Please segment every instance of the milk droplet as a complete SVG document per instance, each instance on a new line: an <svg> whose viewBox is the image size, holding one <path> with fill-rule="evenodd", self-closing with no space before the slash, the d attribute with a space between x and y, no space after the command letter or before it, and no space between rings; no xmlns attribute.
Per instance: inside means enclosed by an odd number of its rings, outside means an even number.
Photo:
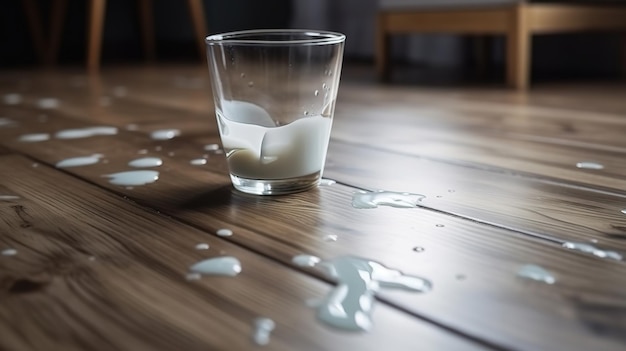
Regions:
<svg viewBox="0 0 626 351"><path fill-rule="evenodd" d="M224 228L217 230L216 233L218 236L225 237L232 236L233 234L232 230Z"/></svg>
<svg viewBox="0 0 626 351"><path fill-rule="evenodd" d="M94 154L90 156L78 157L68 158L58 162L56 165L57 168L65 168L83 166L95 164L99 162L101 158L105 156L101 154Z"/></svg>
<svg viewBox="0 0 626 351"><path fill-rule="evenodd" d="M176 129L166 129L162 130L157 130L152 132L150 137L154 140L169 140L174 138L180 135L180 130Z"/></svg>
<svg viewBox="0 0 626 351"><path fill-rule="evenodd" d="M599 170L604 169L604 165L603 165L599 163L586 161L584 162L578 162L576 165L576 167L582 169L586 169Z"/></svg>
<svg viewBox="0 0 626 351"><path fill-rule="evenodd" d="M200 280L202 276L200 273L188 273L186 276L186 280L191 281L196 280Z"/></svg>
<svg viewBox="0 0 626 351"><path fill-rule="evenodd" d="M324 236L323 240L327 242L333 242L337 241L338 237L337 235L332 234Z"/></svg>
<svg viewBox="0 0 626 351"><path fill-rule="evenodd" d="M168 156L172 157L175 156L175 152L170 151L169 153L168 151Z"/></svg>
<svg viewBox="0 0 626 351"><path fill-rule="evenodd" d="M441 227L439 228L444 227L446 226L442 224L436 224L436 227Z"/></svg>
<svg viewBox="0 0 626 351"><path fill-rule="evenodd" d="M523 266L518 270L517 275L522 278L528 279L541 282L548 284L554 284L556 280L553 275L542 267L537 265L529 264Z"/></svg>
<svg viewBox="0 0 626 351"><path fill-rule="evenodd" d="M220 149L220 146L217 144L207 144L209 145L205 145L204 148L205 151L215 151Z"/></svg>
<svg viewBox="0 0 626 351"><path fill-rule="evenodd" d="M626 214L626 209L622 209L621 212L621 213Z"/></svg>
<svg viewBox="0 0 626 351"><path fill-rule="evenodd" d="M430 281L420 277L405 275L400 271L388 268L377 262L362 258L347 256L327 261L322 261L317 265L327 277L336 281L337 285L328 293L316 308L318 319L326 324L340 329L352 331L366 331L372 328L372 311L375 300L375 295L381 288L389 288L402 289L414 292L423 293L430 291L432 287Z"/></svg>
<svg viewBox="0 0 626 351"><path fill-rule="evenodd" d="M203 165L207 164L207 160L203 158L199 158L197 159L192 159L190 162L190 164L195 165Z"/></svg>
<svg viewBox="0 0 626 351"><path fill-rule="evenodd" d="M314 92L314 96L318 96L319 94L319 90L315 90Z"/></svg>
<svg viewBox="0 0 626 351"><path fill-rule="evenodd" d="M240 75L241 78L245 78L246 76L246 74L242 72Z"/></svg>
<svg viewBox="0 0 626 351"><path fill-rule="evenodd" d="M128 91L126 87L122 86L117 86L113 88L113 95L117 97L125 97L128 93Z"/></svg>
<svg viewBox="0 0 626 351"><path fill-rule="evenodd" d="M0 127L4 127L11 126L15 124L15 121L12 120L8 118L0 118Z"/></svg>
<svg viewBox="0 0 626 351"><path fill-rule="evenodd" d="M426 250L423 247L417 246L413 248L413 251L416 252L423 252Z"/></svg>
<svg viewBox="0 0 626 351"><path fill-rule="evenodd" d="M326 90L328 88L326 83L323 83L322 86L323 89Z"/></svg>
<svg viewBox="0 0 626 351"><path fill-rule="evenodd" d="M355 208L366 209L376 208L380 206L387 206L399 208L415 208L418 204L425 196L420 194L402 193L386 191L370 192L361 191L353 194L352 206Z"/></svg>
<svg viewBox="0 0 626 351"><path fill-rule="evenodd" d="M22 97L20 94L14 93L11 93L3 95L3 103L7 105L16 105L21 103L22 101Z"/></svg>
<svg viewBox="0 0 626 351"><path fill-rule="evenodd" d="M298 266L303 267L313 267L318 264L321 260L320 258L315 256L302 254L301 255L297 255L292 258L292 263L293 263Z"/></svg>
<svg viewBox="0 0 626 351"><path fill-rule="evenodd" d="M248 82L248 87L254 87L254 83L255 82L252 81Z"/></svg>
<svg viewBox="0 0 626 351"><path fill-rule="evenodd" d="M50 135L47 133L34 133L30 134L26 134L19 137L19 141L24 142L37 142L46 141L50 139Z"/></svg>
<svg viewBox="0 0 626 351"><path fill-rule="evenodd" d="M272 319L268 318L257 318L254 322L254 331L252 337L255 344L262 346L269 344L270 338L270 334L275 328L275 323Z"/></svg>
<svg viewBox="0 0 626 351"><path fill-rule="evenodd" d="M12 201L19 200L20 198L19 196L11 195L0 195L0 201Z"/></svg>
<svg viewBox="0 0 626 351"><path fill-rule="evenodd" d="M1 251L1 254L4 256L13 256L18 254L17 250L10 248L9 249L5 249Z"/></svg>
<svg viewBox="0 0 626 351"><path fill-rule="evenodd" d="M236 258L231 256L225 256L221 257L213 258L201 261L191 266L189 269L192 273L197 273L205 275L235 276L239 274L242 269L240 261Z"/></svg>
<svg viewBox="0 0 626 351"><path fill-rule="evenodd" d="M195 247L196 250L208 250L209 248L209 244L205 243L198 243Z"/></svg>
<svg viewBox="0 0 626 351"><path fill-rule="evenodd" d="M590 244L585 243L571 242L566 242L562 244L564 248L584 253L591 254L595 256L600 258L614 260L619 261L623 260L623 256L619 253L615 251L605 250L600 249Z"/></svg>
<svg viewBox="0 0 626 351"><path fill-rule="evenodd" d="M128 163L129 166L139 168L143 168L156 167L160 166L164 163L163 162L160 158L154 157L143 157L145 158L141 158L133 160Z"/></svg>
<svg viewBox="0 0 626 351"><path fill-rule="evenodd" d="M322 178L319 182L319 185L322 186L330 186L336 184L336 182L335 180Z"/></svg>
<svg viewBox="0 0 626 351"><path fill-rule="evenodd" d="M154 182L158 180L159 176L159 172L151 170L138 170L136 171L132 171L120 172L111 174L103 175L103 177L111 178L108 180L112 184L124 186L137 186L149 184Z"/></svg>
<svg viewBox="0 0 626 351"><path fill-rule="evenodd" d="M162 147L161 146L157 146L153 149L155 149L155 151L161 151L162 149Z"/></svg>
<svg viewBox="0 0 626 351"><path fill-rule="evenodd" d="M91 137L96 136L104 136L113 135L117 134L118 130L116 127L102 126L98 126L96 127L90 127L73 129L69 129L60 131L55 134L55 138L60 139L74 139Z"/></svg>
<svg viewBox="0 0 626 351"><path fill-rule="evenodd" d="M139 154L147 154L148 152L148 150L146 149L142 149L137 152Z"/></svg>
<svg viewBox="0 0 626 351"><path fill-rule="evenodd" d="M59 104L59 100L55 98L42 98L37 101L37 106L41 109L53 109L58 108Z"/></svg>
<svg viewBox="0 0 626 351"><path fill-rule="evenodd" d="M111 98L107 96L103 96L99 98L99 105L105 107L106 107L111 105Z"/></svg>
<svg viewBox="0 0 626 351"><path fill-rule="evenodd" d="M139 128L140 127L136 124L129 124L125 126L125 129L129 131L137 131Z"/></svg>
<svg viewBox="0 0 626 351"><path fill-rule="evenodd" d="M40 165L37 163L33 163L32 162L31 167L36 168Z"/></svg>

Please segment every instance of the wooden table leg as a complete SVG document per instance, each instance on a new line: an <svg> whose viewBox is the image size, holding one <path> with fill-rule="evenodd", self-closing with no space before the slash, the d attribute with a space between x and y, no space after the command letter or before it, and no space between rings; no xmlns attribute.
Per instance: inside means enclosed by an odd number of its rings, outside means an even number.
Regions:
<svg viewBox="0 0 626 351"><path fill-rule="evenodd" d="M506 58L507 84L511 87L520 90L526 90L529 86L531 42L531 34L528 27L527 7L523 4L519 4L514 7L511 13L511 27L506 35L507 47Z"/></svg>
<svg viewBox="0 0 626 351"><path fill-rule="evenodd" d="M67 0L54 0L51 6L51 10L49 46L46 58L46 64L51 65L56 64L58 58L59 48L60 48L62 32L64 23L67 5Z"/></svg>
<svg viewBox="0 0 626 351"><path fill-rule="evenodd" d="M208 33L203 5L201 0L188 0L189 9L193 24L197 42L199 55L200 55L202 61L206 60L206 53L205 38Z"/></svg>
<svg viewBox="0 0 626 351"><path fill-rule="evenodd" d="M39 7L34 0L25 0L22 2L28 24L34 48L37 55L42 62L46 62L45 45L44 37L41 18L39 11Z"/></svg>
<svg viewBox="0 0 626 351"><path fill-rule="evenodd" d="M106 9L106 0L91 0L90 2L87 45L87 68L89 72L96 72L99 70L102 41L102 37L103 27Z"/></svg>
<svg viewBox="0 0 626 351"><path fill-rule="evenodd" d="M384 13L379 13L377 18L376 33L376 47L375 58L377 75L380 81L384 81L389 79L389 36L386 32L385 24L386 22L386 17Z"/></svg>
<svg viewBox="0 0 626 351"><path fill-rule="evenodd" d="M150 62L154 61L156 57L155 48L155 38L153 14L153 4L152 0L139 0L139 14L142 32L142 37L144 49L144 52L148 61Z"/></svg>

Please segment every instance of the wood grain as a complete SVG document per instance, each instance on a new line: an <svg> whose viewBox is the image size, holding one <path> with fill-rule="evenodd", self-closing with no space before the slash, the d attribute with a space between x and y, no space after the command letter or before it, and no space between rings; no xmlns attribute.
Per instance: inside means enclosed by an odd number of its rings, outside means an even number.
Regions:
<svg viewBox="0 0 626 351"><path fill-rule="evenodd" d="M307 299L321 297L329 289L328 285L199 230L158 214L48 167L32 168L29 160L14 156L2 156L0 160L1 186L22 197L13 203L0 203L0 247L16 248L18 255L0 258L0 329L3 336L0 347L13 350L72 349L117 350L155 350L256 349L251 340L253 318L264 316L274 319L277 325L272 335L271 349L300 349L323 350L354 348L377 350L388 345L411 350L415 335L420 335L420 344L437 349L484 349L479 345L466 341L384 305L379 305L376 311L377 327L370 333L357 336L325 328L314 320L314 311L306 306ZM243 272L236 278L209 277L191 282L185 280L186 268L199 259L232 254L242 262ZM211 248L206 252L194 250L194 244L206 242Z"/></svg>
<svg viewBox="0 0 626 351"><path fill-rule="evenodd" d="M192 77L197 68L179 70L157 69L111 71L95 86L71 87L71 73L39 77L32 75L0 75L0 92L22 92L24 104L0 107L3 115L18 120L18 127L0 129L0 144L16 155L0 157L0 190L24 197L16 213L15 203L2 204L0 240L18 248L19 256L0 259L10 276L0 280L4 292L18 303L0 304L2 320L20 320L13 328L7 321L0 325L14 335L7 347L37 349L18 335L26 335L73 349L102 340L100 348L142 349L250 348L250 320L260 314L270 315L284 328L275 332L272 349L322 349L415 347L415 335L425 335L428 349L467 349L484 347L511 350L621 350L625 346L625 264L567 250L560 246L564 240L576 240L623 252L624 168L620 162L624 148L624 113L619 88L587 92L580 88L545 88L543 93L522 95L486 90L435 90L343 84L338 105L326 173L341 184L283 197L254 197L232 191L223 154L207 152L202 146L219 142L210 102L199 97L208 91L178 86L172 75ZM294 267L290 259L301 252L327 258L354 254L433 280L434 292L420 296L392 290L379 294L375 334L348 336L320 326L302 301L327 291L329 286L317 271ZM243 260L245 273L233 280L192 284L183 280L185 268L202 256L192 248L198 240L210 240L210 255L218 248ZM427 194L420 208L362 210L351 207L353 191L376 188ZM129 169L127 161L147 155L164 159L156 184L129 189L109 184L103 174ZM104 124L119 126L118 135L27 144L18 140L21 134ZM554 286L526 281L515 275L523 264L539 264L556 275ZM96 165L55 170L53 166L63 158L103 153L106 157ZM169 141L152 141L147 134L156 128L181 128L182 136ZM58 110L38 110L37 99L52 94L61 98ZM591 157L607 166L602 171L578 170L573 163ZM234 236L220 239L214 233L221 228L232 228ZM109 106L96 105L104 91L113 97ZM189 160L206 156L206 166L192 166ZM114 90L126 86L128 94L113 98ZM56 315L68 324L50 324ZM330 234L338 235L336 242L325 238ZM146 336L157 330L154 342ZM37 315L37 323L24 316ZM125 130L132 123L137 130Z"/></svg>

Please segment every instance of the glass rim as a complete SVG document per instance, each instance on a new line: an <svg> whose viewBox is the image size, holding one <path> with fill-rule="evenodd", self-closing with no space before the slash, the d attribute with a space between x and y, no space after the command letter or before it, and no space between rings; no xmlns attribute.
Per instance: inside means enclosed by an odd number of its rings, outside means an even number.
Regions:
<svg viewBox="0 0 626 351"><path fill-rule="evenodd" d="M243 45L266 45L275 46L298 45L321 45L336 44L344 42L346 37L343 33L321 30L295 29L256 29L254 30L245 30L228 32L210 35L205 38L206 45L222 45L226 44ZM295 34L303 35L304 39L281 40L281 39L272 40L268 39L253 39L252 36L265 35L280 35L282 34L286 36Z"/></svg>

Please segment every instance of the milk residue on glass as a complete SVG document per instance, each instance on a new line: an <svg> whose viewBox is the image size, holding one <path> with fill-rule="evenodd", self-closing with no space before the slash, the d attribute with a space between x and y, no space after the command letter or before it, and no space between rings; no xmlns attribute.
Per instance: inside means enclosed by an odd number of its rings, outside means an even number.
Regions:
<svg viewBox="0 0 626 351"><path fill-rule="evenodd" d="M553 274L548 271L542 267L537 265L532 264L528 264L521 267L520 268L517 273L517 276L523 278L536 281L541 282L548 284L553 284L557 281Z"/></svg>
<svg viewBox="0 0 626 351"><path fill-rule="evenodd" d="M166 129L162 130L157 130L152 132L150 137L154 140L169 140L174 138L180 135L181 134L180 130L176 129Z"/></svg>
<svg viewBox="0 0 626 351"><path fill-rule="evenodd" d="M118 129L116 127L104 126L97 126L95 127L89 127L72 129L68 129L60 131L55 134L55 138L60 139L74 139L91 137L96 136L103 136L114 135L118 133Z"/></svg>
<svg viewBox="0 0 626 351"><path fill-rule="evenodd" d="M619 261L623 260L623 256L619 253L615 251L606 250L600 249L595 246L586 243L572 242L566 242L561 245L565 248L572 250L594 255L597 257L606 259Z"/></svg>
<svg viewBox="0 0 626 351"><path fill-rule="evenodd" d="M275 322L269 318L262 317L254 320L253 324L254 328L252 336L252 339L255 344L262 346L269 344L271 332L275 329Z"/></svg>
<svg viewBox="0 0 626 351"><path fill-rule="evenodd" d="M626 208L624 209L623 210L622 208L621 213L626 214Z"/></svg>
<svg viewBox="0 0 626 351"><path fill-rule="evenodd" d="M37 142L46 141L50 139L50 135L47 133L33 133L29 134L21 135L18 140L22 142Z"/></svg>
<svg viewBox="0 0 626 351"><path fill-rule="evenodd" d="M238 275L241 272L242 268L240 261L236 258L231 256L221 256L223 257L212 258L201 261L189 267L190 272L205 275L234 276Z"/></svg>
<svg viewBox="0 0 626 351"><path fill-rule="evenodd" d="M372 326L372 310L375 300L375 294L382 288L404 289L413 292L424 293L433 289L430 281L420 277L405 275L400 271L388 268L377 262L362 258L350 256L345 256L334 259L322 261L315 266L321 270L330 278L336 281L337 285L320 301L316 303L317 315L318 319L328 325L350 331L369 331Z"/></svg>
<svg viewBox="0 0 626 351"><path fill-rule="evenodd" d="M301 177L320 173L326 154L331 126L331 119L320 115L312 115L305 118L297 119L291 123L279 126L263 108L251 103L240 101L223 101L221 109L217 109L218 125L231 173L239 177L251 179L280 179Z"/></svg>
<svg viewBox="0 0 626 351"><path fill-rule="evenodd" d="M600 164L600 163L588 161L583 161L585 162L578 162L576 165L577 168L584 169L588 169L599 170L604 169L604 165Z"/></svg>
<svg viewBox="0 0 626 351"><path fill-rule="evenodd" d="M425 198L424 195L405 192L398 192L384 191L379 191L372 192L364 191L360 191L353 194L352 205L354 208L363 209L367 209L376 208L380 206L387 206L399 208L415 208L421 200Z"/></svg>
<svg viewBox="0 0 626 351"><path fill-rule="evenodd" d="M57 168L65 168L82 166L95 164L99 162L104 155L100 154L94 154L90 156L86 156L78 157L68 158L58 162L56 165Z"/></svg>
<svg viewBox="0 0 626 351"><path fill-rule="evenodd" d="M136 159L129 162L128 165L132 167L141 168L157 167L162 165L163 163L162 159L155 157L144 157L142 158Z"/></svg>
<svg viewBox="0 0 626 351"><path fill-rule="evenodd" d="M149 184L154 182L158 180L159 176L159 172L151 170L138 170L134 171L129 171L107 174L102 176L109 178L109 182L112 184L124 186L137 186Z"/></svg>

